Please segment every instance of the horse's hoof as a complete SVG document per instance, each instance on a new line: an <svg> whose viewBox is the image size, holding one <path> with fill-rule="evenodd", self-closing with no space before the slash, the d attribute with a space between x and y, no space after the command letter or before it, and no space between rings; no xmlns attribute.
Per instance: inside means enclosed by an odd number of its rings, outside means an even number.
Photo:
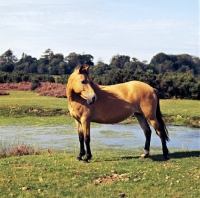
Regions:
<svg viewBox="0 0 200 198"><path fill-rule="evenodd" d="M79 156L75 159L78 161L81 161L82 159L83 158Z"/></svg>
<svg viewBox="0 0 200 198"><path fill-rule="evenodd" d="M167 156L163 156L163 160L166 161L170 159L171 158Z"/></svg>
<svg viewBox="0 0 200 198"><path fill-rule="evenodd" d="M88 163L90 161L88 159L84 159L83 162L84 163Z"/></svg>
<svg viewBox="0 0 200 198"><path fill-rule="evenodd" d="M144 159L149 157L149 154L142 154L140 157L140 159Z"/></svg>

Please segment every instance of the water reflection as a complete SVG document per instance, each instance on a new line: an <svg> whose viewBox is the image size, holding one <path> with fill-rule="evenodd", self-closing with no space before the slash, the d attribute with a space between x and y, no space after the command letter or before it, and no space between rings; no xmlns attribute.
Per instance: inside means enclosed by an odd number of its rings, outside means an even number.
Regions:
<svg viewBox="0 0 200 198"><path fill-rule="evenodd" d="M34 127L30 126L5 126L0 128L0 136L1 144L5 145L23 143L39 147L46 148L50 148L48 147L59 149L72 148L78 148L79 146L77 132L75 127L63 126ZM132 126L122 125L117 124L115 125L101 125L97 127L91 127L91 146L101 148L110 147L121 148L119 149L134 148L140 146L144 146L145 137L141 128L139 125ZM177 126L170 126L169 129L170 141L168 144L168 148L178 148L188 150L200 150L200 130L192 128ZM157 147L157 146L161 147L161 142L159 138L152 129L152 135L151 146Z"/></svg>

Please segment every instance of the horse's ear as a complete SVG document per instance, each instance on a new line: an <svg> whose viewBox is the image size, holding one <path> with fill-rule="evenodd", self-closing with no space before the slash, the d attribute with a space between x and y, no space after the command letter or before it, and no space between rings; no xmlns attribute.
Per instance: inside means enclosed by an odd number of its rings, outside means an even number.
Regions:
<svg viewBox="0 0 200 198"><path fill-rule="evenodd" d="M78 69L79 73L81 74L82 73L83 65L81 65Z"/></svg>
<svg viewBox="0 0 200 198"><path fill-rule="evenodd" d="M86 71L88 72L90 67L90 65L86 65L84 66Z"/></svg>
<svg viewBox="0 0 200 198"><path fill-rule="evenodd" d="M79 73L81 74L82 73L87 73L88 75L88 71L90 66L88 65L81 65L79 69Z"/></svg>

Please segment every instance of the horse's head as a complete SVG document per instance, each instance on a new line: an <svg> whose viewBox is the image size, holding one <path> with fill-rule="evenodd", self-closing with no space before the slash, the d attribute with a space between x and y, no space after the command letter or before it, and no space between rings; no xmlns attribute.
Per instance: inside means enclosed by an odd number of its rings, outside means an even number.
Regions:
<svg viewBox="0 0 200 198"><path fill-rule="evenodd" d="M92 83L88 75L88 72L89 66L85 65L80 65L82 66L77 67L74 71L70 76L68 80L67 89L67 95L68 99L71 95L72 90L74 93L79 94L82 98L86 100L88 104L92 104L96 101L97 97L92 87Z"/></svg>

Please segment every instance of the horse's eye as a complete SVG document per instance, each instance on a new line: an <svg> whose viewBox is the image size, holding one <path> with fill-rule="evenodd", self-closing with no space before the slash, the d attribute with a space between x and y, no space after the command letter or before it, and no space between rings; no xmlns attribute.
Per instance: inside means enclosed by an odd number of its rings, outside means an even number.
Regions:
<svg viewBox="0 0 200 198"><path fill-rule="evenodd" d="M82 80L81 82L82 84L86 84L86 80Z"/></svg>

